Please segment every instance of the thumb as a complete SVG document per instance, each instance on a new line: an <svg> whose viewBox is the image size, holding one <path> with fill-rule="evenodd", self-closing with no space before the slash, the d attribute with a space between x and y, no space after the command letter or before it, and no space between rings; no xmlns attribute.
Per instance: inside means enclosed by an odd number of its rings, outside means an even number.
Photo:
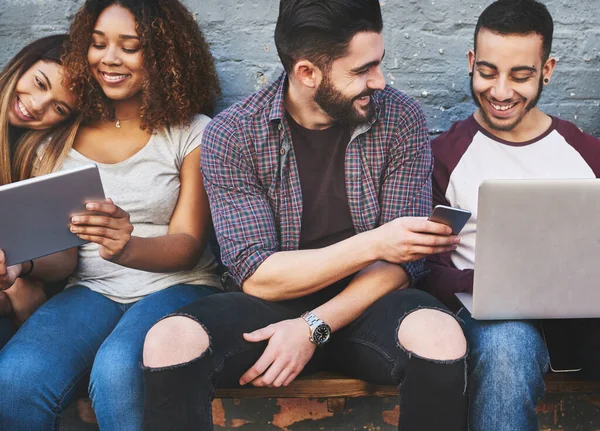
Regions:
<svg viewBox="0 0 600 431"><path fill-rule="evenodd" d="M274 335L275 331L273 325L269 325L269 326L259 329L250 333L244 333L243 336L246 341L253 342L258 342L266 340L270 338Z"/></svg>

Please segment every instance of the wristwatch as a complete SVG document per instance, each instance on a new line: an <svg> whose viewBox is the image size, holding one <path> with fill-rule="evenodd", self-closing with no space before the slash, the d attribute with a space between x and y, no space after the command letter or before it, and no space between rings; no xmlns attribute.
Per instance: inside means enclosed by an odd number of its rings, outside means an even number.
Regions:
<svg viewBox="0 0 600 431"><path fill-rule="evenodd" d="M331 328L324 322L312 313L307 311L301 317L308 323L310 330L310 335L309 340L314 344L319 347L323 346L329 339L331 334Z"/></svg>

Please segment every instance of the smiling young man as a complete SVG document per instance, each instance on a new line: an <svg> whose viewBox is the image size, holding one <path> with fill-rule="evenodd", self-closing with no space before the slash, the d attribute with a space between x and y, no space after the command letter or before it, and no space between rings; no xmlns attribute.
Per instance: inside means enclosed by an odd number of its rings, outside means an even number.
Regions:
<svg viewBox="0 0 600 431"><path fill-rule="evenodd" d="M459 324L435 298L411 287L423 274L423 256L454 249L457 242L446 226L425 220L431 209L431 155L425 119L416 102L386 84L380 67L384 54L379 0L282 0L274 39L286 72L274 83L220 114L206 129L202 147L202 167L224 263L229 267L229 280L244 291L197 303L158 323L147 335L144 353L146 372L146 430L185 429L212 430L210 402L215 386L280 386L290 384L299 374L329 369L374 382L399 385L401 396L400 430L464 430L466 426L465 365L466 344Z"/></svg>
<svg viewBox="0 0 600 431"><path fill-rule="evenodd" d="M478 108L474 115L453 125L448 131L433 141L432 146L435 159L433 179L433 204L442 204L472 210L473 216L461 234L461 242L455 251L440 254L427 259L432 272L423 280L422 287L450 306L456 304L455 292L472 292L477 222L478 187L485 179L506 179L597 178L600 173L600 141L583 133L573 124L545 114L537 106L544 87L550 83L557 61L550 57L554 23L545 5L533 0L498 0L491 5L480 15L475 32L475 47L468 55L473 100ZM470 429L474 431L537 431L536 404L545 392L544 376L549 366L549 355L536 321L476 321L464 310L458 314L465 322L465 331L470 348L469 365ZM569 352L575 355L582 354L583 366L589 377L598 378L599 349L590 348L590 342L598 343L598 322L588 321L561 322L562 327L578 328L572 334L578 351Z"/></svg>

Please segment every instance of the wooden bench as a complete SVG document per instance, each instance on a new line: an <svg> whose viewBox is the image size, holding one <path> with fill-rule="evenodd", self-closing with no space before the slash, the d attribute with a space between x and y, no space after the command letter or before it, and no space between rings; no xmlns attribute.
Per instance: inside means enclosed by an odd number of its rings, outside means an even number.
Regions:
<svg viewBox="0 0 600 431"><path fill-rule="evenodd" d="M345 411L346 399L366 396L385 397L394 397L398 395L397 387L393 386L374 385L363 381L338 374L323 372L299 378L286 387L276 388L261 388L249 387L230 389L217 389L216 398L248 399L253 398L314 398L327 399L327 408L330 412L337 413ZM576 374L548 374L545 378L547 393L555 393L568 394L600 392L600 382L594 382L578 379ZM78 404L79 416L86 423L97 423L94 413L91 407L91 399L79 399Z"/></svg>
<svg viewBox="0 0 600 431"><path fill-rule="evenodd" d="M217 389L216 398L234 398L238 399L251 398L322 398L327 399L328 410L332 412L344 411L347 398L367 396L385 397L398 395L397 387L376 385L338 374L323 372L297 379L288 386L279 388L257 388L253 387L229 389ZM561 374L549 374L545 377L547 393L571 393L600 392L600 382L593 382L578 379L576 374L559 373Z"/></svg>

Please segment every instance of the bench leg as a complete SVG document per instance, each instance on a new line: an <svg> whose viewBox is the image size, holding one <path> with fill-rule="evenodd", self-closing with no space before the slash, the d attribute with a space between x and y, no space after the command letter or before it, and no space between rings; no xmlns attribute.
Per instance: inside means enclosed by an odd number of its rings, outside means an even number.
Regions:
<svg viewBox="0 0 600 431"><path fill-rule="evenodd" d="M327 408L329 412L338 413L340 413L344 411L346 406L346 399L345 397L341 397L339 398L328 398L327 401Z"/></svg>

